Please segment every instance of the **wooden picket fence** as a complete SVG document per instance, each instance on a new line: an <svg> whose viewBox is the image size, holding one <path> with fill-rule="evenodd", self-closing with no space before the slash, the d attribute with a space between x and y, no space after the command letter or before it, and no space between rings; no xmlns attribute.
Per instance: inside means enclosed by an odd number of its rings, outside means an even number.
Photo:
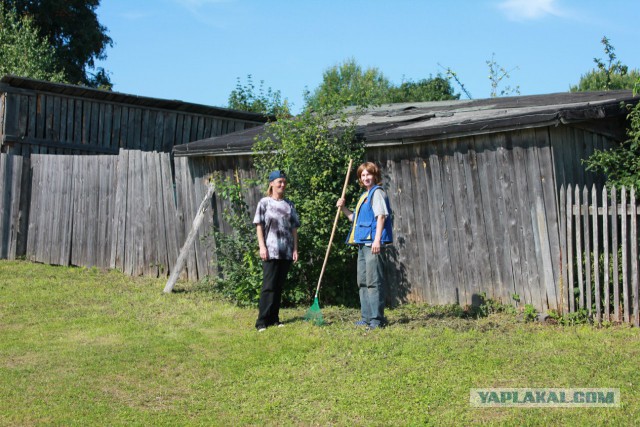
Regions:
<svg viewBox="0 0 640 427"><path fill-rule="evenodd" d="M573 313L585 310L595 322L616 322L632 323L636 326L640 325L639 281L638 276L639 259L638 218L640 211L635 189L603 188L599 193L594 185L591 189L568 186L560 189L562 272L560 284L561 304L565 313Z"/></svg>

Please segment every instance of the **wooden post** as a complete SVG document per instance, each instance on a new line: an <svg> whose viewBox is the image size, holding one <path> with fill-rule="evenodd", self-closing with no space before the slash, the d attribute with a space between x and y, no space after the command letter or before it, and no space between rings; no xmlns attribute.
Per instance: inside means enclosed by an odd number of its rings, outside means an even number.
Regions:
<svg viewBox="0 0 640 427"><path fill-rule="evenodd" d="M631 213L630 222L631 234L630 238L631 280L633 303L633 323L636 327L640 325L640 304L638 270L638 236L637 213L636 201L637 203L635 188L632 186L630 195L631 201Z"/></svg>
<svg viewBox="0 0 640 427"><path fill-rule="evenodd" d="M610 315L610 289L609 291L610 281L609 276L611 271L610 267L609 250L610 252L609 239L609 204L606 186L602 190L602 196L601 196L603 211L603 226L604 270L604 302L603 306L604 314L604 319L607 323L611 320Z"/></svg>
<svg viewBox="0 0 640 427"><path fill-rule="evenodd" d="M599 244L598 209L598 199L595 184L593 184L591 193L592 215L592 226L593 234L592 238L593 246L593 267L595 294L595 303L596 311L595 315L597 324L601 324L601 295L599 269Z"/></svg>
<svg viewBox="0 0 640 427"><path fill-rule="evenodd" d="M621 208L620 212L621 218L621 224L622 268L623 304L624 322L628 324L631 320L630 313L629 283L628 270L629 270L628 249L629 245L628 240L628 230L627 207L627 197L626 188L622 186L621 193Z"/></svg>
<svg viewBox="0 0 640 427"><path fill-rule="evenodd" d="M613 279L614 315L615 321L622 321L620 310L620 298L619 275L618 273L619 269L618 246L618 215L617 192L615 187L612 187L610 191L612 212L611 217L612 219L611 224L612 248L613 264L612 268L613 274Z"/></svg>
<svg viewBox="0 0 640 427"><path fill-rule="evenodd" d="M191 229L179 254L177 261L172 269L171 274L164 289L164 293L171 293L174 286L183 268L188 253L189 247L193 244L199 228L203 221L208 202L211 198L214 192L214 187L213 183L209 183L208 190L198 210Z"/></svg>

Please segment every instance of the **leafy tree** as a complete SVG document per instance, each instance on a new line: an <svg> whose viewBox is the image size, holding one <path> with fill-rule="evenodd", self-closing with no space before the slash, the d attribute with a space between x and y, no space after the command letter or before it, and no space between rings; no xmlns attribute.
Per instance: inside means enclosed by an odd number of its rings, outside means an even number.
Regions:
<svg viewBox="0 0 640 427"><path fill-rule="evenodd" d="M624 75L617 73L609 75L601 71L591 70L581 77L577 86L571 86L570 92L592 91L615 90L633 89L635 82L640 76L640 72L637 70L631 70Z"/></svg>
<svg viewBox="0 0 640 427"><path fill-rule="evenodd" d="M305 94L306 108L313 110L329 109L335 111L343 107L350 106L363 107L380 104L386 101L391 85L387 78L376 68L369 68L365 70L352 58L340 64L329 68L323 74L323 81L313 93L308 92Z"/></svg>
<svg viewBox="0 0 640 427"><path fill-rule="evenodd" d="M264 85L264 81L261 80L257 91L252 79L252 75L250 73L247 77L247 82L243 85L238 77L237 82L236 89L231 92L228 99L228 108L243 111L261 113L271 116L282 116L287 117L291 115L287 99L283 101L279 90L274 91L269 86L265 92Z"/></svg>
<svg viewBox="0 0 640 427"><path fill-rule="evenodd" d="M587 91L618 90L621 89L633 89L640 76L640 71L636 70L629 71L628 66L622 64L615 54L615 50L610 41L606 36L602 38L601 42L604 47L604 51L607 56L606 62L599 58L593 58L597 68L590 71L581 77L577 86L571 86L570 92Z"/></svg>
<svg viewBox="0 0 640 427"><path fill-rule="evenodd" d="M43 38L41 38L29 17L19 17L14 10L6 8L5 4L0 4L0 75L11 74L31 78L59 82L64 82L64 74L57 69L54 51Z"/></svg>
<svg viewBox="0 0 640 427"><path fill-rule="evenodd" d="M14 8L20 16L29 16L33 21L34 28L38 28L40 36L48 40L49 45L54 48L57 67L64 72L65 78L68 82L87 85L93 87L111 88L111 84L108 74L104 69L95 67L95 61L106 58L105 48L112 46L112 40L107 34L107 28L100 24L96 12L101 0L4 0L4 4L9 8Z"/></svg>
<svg viewBox="0 0 640 427"><path fill-rule="evenodd" d="M434 78L422 79L415 82L411 80L403 81L398 87L391 83L378 68L369 68L365 70L352 58L339 65L331 67L324 72L322 83L312 93L308 91L305 95L306 108L311 110L328 109L335 111L348 106L364 107L386 103L435 101L439 100L458 99L460 95L455 95L448 79L440 75Z"/></svg>
<svg viewBox="0 0 640 427"><path fill-rule="evenodd" d="M399 86L391 88L389 92L389 98L387 102L395 103L404 102L415 102L434 101L455 100L460 98L460 94L454 94L454 89L450 84L449 80L438 74L435 78L431 76L427 79L422 79L415 82L411 80L403 81Z"/></svg>

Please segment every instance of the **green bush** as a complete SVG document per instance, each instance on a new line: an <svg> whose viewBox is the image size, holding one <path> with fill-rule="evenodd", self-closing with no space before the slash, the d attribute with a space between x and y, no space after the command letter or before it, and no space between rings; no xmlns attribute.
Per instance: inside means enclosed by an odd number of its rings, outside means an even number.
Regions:
<svg viewBox="0 0 640 427"><path fill-rule="evenodd" d="M213 178L217 195L228 202L222 213L222 219L230 225L232 232L226 233L214 228L212 232L216 248L217 267L220 271L219 275L213 279L214 288L220 292L223 296L239 305L254 305L258 303L262 277L262 270L256 238L255 227L252 223L248 205L245 200L247 187L242 185L241 181L228 178L223 179L215 174Z"/></svg>

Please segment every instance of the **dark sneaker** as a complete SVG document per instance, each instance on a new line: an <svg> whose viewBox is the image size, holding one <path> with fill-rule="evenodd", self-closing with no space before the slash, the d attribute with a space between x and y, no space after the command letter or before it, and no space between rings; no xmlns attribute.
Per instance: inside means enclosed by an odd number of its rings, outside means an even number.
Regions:
<svg viewBox="0 0 640 427"><path fill-rule="evenodd" d="M356 326L368 326L368 324L365 320L361 320L356 322L353 324Z"/></svg>

